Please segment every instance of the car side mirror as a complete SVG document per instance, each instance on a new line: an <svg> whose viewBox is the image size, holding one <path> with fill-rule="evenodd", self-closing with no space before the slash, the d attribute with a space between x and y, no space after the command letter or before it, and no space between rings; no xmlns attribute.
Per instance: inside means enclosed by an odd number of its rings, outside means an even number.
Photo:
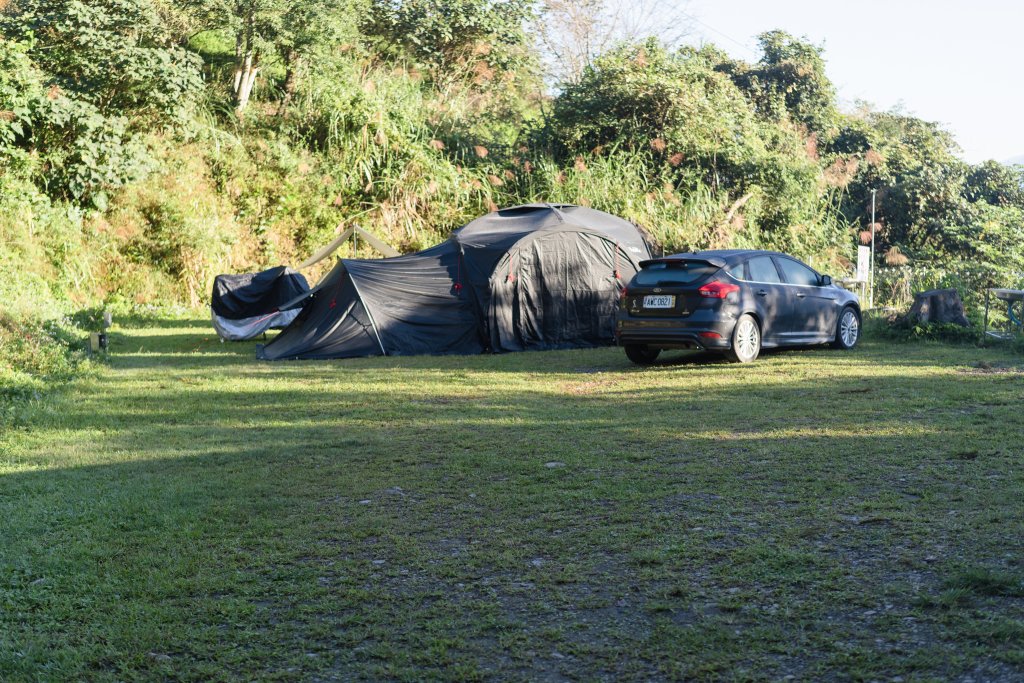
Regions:
<svg viewBox="0 0 1024 683"><path fill-rule="evenodd" d="M832 285L832 280L831 276L827 275L821 275L821 286L828 286Z"/></svg>

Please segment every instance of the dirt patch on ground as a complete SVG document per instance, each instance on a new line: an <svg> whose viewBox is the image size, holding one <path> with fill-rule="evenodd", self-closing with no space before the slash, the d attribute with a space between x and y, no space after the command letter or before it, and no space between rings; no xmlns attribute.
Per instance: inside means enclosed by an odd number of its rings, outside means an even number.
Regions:
<svg viewBox="0 0 1024 683"><path fill-rule="evenodd" d="M979 361L968 367L962 368L958 371L964 374L980 375L997 374L1024 374L1024 366L1016 365L1005 362L995 362Z"/></svg>

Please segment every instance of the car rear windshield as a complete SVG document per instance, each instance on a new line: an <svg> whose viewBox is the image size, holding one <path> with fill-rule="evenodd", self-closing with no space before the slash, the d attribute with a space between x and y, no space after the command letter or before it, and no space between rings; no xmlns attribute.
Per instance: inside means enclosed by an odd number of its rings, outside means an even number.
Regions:
<svg viewBox="0 0 1024 683"><path fill-rule="evenodd" d="M640 270L635 277L634 283L643 286L659 286L686 285L697 281L719 270L719 267L704 261L696 260L681 260L677 261L664 261L651 263Z"/></svg>

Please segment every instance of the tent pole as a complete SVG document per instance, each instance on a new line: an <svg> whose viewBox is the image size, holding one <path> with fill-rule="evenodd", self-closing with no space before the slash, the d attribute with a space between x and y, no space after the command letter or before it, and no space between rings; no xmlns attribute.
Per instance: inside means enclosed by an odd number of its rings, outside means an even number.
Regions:
<svg viewBox="0 0 1024 683"><path fill-rule="evenodd" d="M376 324L372 312L368 306L367 306L356 282L356 278L352 277L351 271L348 273L349 277L360 301L362 302L368 316L377 341L383 355L387 357L387 353L383 344Z"/></svg>

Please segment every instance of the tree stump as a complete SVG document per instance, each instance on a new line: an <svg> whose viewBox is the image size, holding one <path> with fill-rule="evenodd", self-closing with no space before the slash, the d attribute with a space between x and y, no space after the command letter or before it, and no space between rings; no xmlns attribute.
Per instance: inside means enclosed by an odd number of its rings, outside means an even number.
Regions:
<svg viewBox="0 0 1024 683"><path fill-rule="evenodd" d="M914 322L929 323L951 323L966 327L970 327L970 322L966 316L962 302L956 289L947 289L931 290L915 294L914 302L907 315L908 319Z"/></svg>

